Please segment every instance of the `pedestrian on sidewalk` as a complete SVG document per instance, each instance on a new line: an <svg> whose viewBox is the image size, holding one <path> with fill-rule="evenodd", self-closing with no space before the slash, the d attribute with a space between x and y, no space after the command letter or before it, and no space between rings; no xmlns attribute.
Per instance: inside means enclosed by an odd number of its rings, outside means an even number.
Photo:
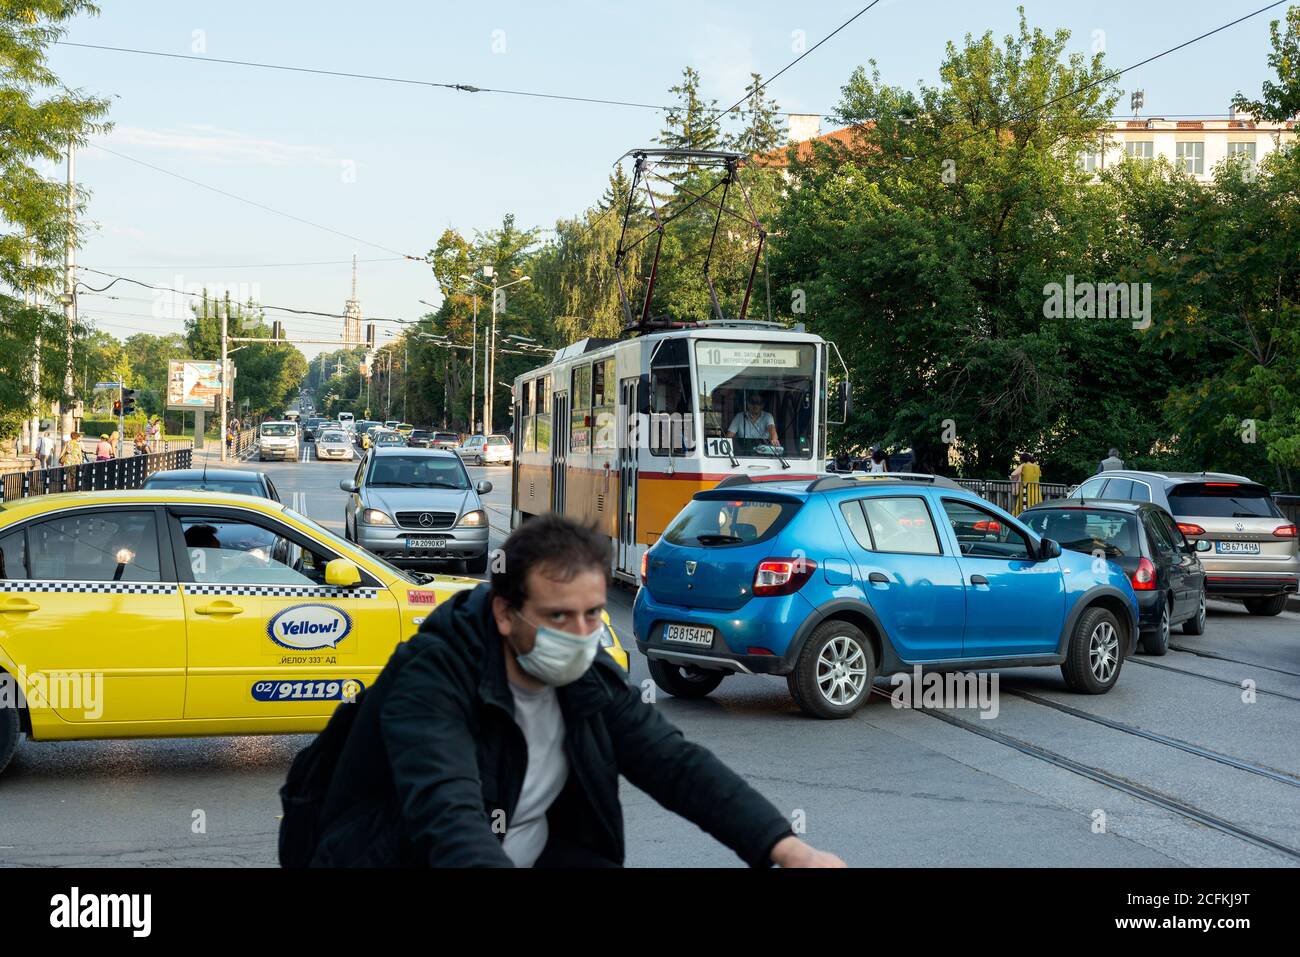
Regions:
<svg viewBox="0 0 1300 957"><path fill-rule="evenodd" d="M48 429L43 429L38 434L33 451L36 461L34 466L42 470L52 468L55 463L55 443Z"/></svg>
<svg viewBox="0 0 1300 957"><path fill-rule="evenodd" d="M302 775L328 752L309 749L295 762L282 795L286 809L281 832L281 863L320 866L619 867L625 858L623 815L618 793L620 774L666 808L696 824L753 866L843 867L839 857L815 849L796 837L785 815L703 746L688 741L601 648L609 562L608 539L562 516L547 514L524 523L505 540L501 565L489 582L456 594L429 613L416 636L398 646L384 670L353 704L342 705L317 743L332 742L337 756L311 832L301 831Z"/></svg>
<svg viewBox="0 0 1300 957"><path fill-rule="evenodd" d="M148 441L144 432L138 432L135 437L134 442L134 454L140 456L147 456L150 452Z"/></svg>
<svg viewBox="0 0 1300 957"><path fill-rule="evenodd" d="M1032 453L1023 453L1019 456L1020 462L1010 475L1010 479L1015 483L1013 501L1017 504L1012 514L1017 514L1024 509L1042 502L1041 479L1041 467Z"/></svg>
<svg viewBox="0 0 1300 957"><path fill-rule="evenodd" d="M1115 470L1122 470L1126 467L1124 462L1119 456L1119 451L1115 448L1109 448L1108 457L1100 461L1097 475L1104 471Z"/></svg>
<svg viewBox="0 0 1300 957"><path fill-rule="evenodd" d="M96 461L106 461L114 458L114 447L108 434L101 434L99 441L96 448Z"/></svg>
<svg viewBox="0 0 1300 957"><path fill-rule="evenodd" d="M64 436L64 445L59 461L62 466L79 466L85 462L85 454L81 442L81 436L79 432L74 431L69 435Z"/></svg>
<svg viewBox="0 0 1300 957"><path fill-rule="evenodd" d="M868 471L873 474L882 474L889 472L887 458L883 450L880 446L876 446L872 452Z"/></svg>
<svg viewBox="0 0 1300 957"><path fill-rule="evenodd" d="M160 446L161 430L159 418L155 416L150 419L146 430L148 446L150 450L156 453L162 451Z"/></svg>

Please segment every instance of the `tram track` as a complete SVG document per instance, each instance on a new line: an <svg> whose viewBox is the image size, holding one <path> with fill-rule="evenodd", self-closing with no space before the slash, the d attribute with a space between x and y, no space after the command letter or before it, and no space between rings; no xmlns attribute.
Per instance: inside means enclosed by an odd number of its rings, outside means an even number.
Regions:
<svg viewBox="0 0 1300 957"><path fill-rule="evenodd" d="M1230 657L1171 643L1169 649L1209 659L1243 665L1292 677L1300 678L1300 672L1292 671Z"/></svg>
<svg viewBox="0 0 1300 957"><path fill-rule="evenodd" d="M940 721L1031 757L1103 785L1212 829L1246 842L1284 855L1300 862L1300 849L1292 847L1212 813L1091 765L1075 760L1055 751L998 731L958 718L942 710L922 708L916 709ZM873 688L872 693L891 700L891 694L883 688Z"/></svg>
<svg viewBox="0 0 1300 957"><path fill-rule="evenodd" d="M1125 662L1166 671L1176 674L1202 679L1235 688L1239 691L1243 690L1240 680L1236 680L1207 675L1148 660L1140 657L1125 658ZM1258 694L1264 694L1289 700L1300 702L1300 696L1288 694L1283 692L1256 687L1254 691Z"/></svg>

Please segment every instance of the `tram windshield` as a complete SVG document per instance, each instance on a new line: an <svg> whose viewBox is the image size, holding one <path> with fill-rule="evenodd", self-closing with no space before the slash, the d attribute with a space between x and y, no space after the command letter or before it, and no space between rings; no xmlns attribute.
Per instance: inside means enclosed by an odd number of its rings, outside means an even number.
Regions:
<svg viewBox="0 0 1300 957"><path fill-rule="evenodd" d="M811 344L735 342L712 340L696 340L696 361L706 456L716 457L751 456L810 459L814 448L813 392L815 377L815 347Z"/></svg>

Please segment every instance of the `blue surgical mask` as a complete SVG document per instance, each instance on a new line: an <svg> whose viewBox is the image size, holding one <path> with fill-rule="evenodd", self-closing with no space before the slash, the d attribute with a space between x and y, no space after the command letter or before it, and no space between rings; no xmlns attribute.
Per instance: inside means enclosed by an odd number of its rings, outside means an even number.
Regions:
<svg viewBox="0 0 1300 957"><path fill-rule="evenodd" d="M536 630L533 649L525 655L516 653L518 663L523 671L544 684L561 687L576 681L587 671L598 652L604 628L603 623L587 635L576 635L546 626L535 625L516 610L517 616Z"/></svg>

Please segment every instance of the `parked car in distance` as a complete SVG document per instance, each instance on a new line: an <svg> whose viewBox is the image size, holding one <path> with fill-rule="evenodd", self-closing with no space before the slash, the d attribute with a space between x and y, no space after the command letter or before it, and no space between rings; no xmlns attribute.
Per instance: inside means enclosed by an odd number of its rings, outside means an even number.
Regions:
<svg viewBox="0 0 1300 957"><path fill-rule="evenodd" d="M322 430L315 444L315 453L318 460L334 460L351 461L354 456L353 444L348 434L340 428Z"/></svg>
<svg viewBox="0 0 1300 957"><path fill-rule="evenodd" d="M1206 591L1210 597L1241 601L1250 615L1275 616L1285 608L1286 599L1300 587L1300 559L1296 525L1285 518L1266 488L1243 476L1213 472L1189 473L1111 470L1088 479L1070 493L1070 499L1151 501L1171 513L1180 531L1190 541L1208 541L1212 547L1200 555L1207 577Z"/></svg>
<svg viewBox="0 0 1300 957"><path fill-rule="evenodd" d="M513 461L513 447L510 439L507 435L496 434L485 436L480 434L471 436L456 450L462 459L469 461L476 465L503 464L510 465Z"/></svg>
<svg viewBox="0 0 1300 957"><path fill-rule="evenodd" d="M142 486L142 490L176 490L221 492L241 494L281 501L276 488L269 476L264 472L258 471L203 467L198 468L166 470L153 473L146 478Z"/></svg>
<svg viewBox="0 0 1300 957"><path fill-rule="evenodd" d="M414 447L425 448L429 447L433 437L433 433L429 430L414 429L407 437L407 443L409 447Z"/></svg>
<svg viewBox="0 0 1300 957"><path fill-rule="evenodd" d="M479 496L492 490L491 482L471 483L464 466L456 456L443 450L382 447L379 443L366 454L354 477L339 484L349 496L345 512L345 537L398 566L415 566L462 559L469 573L480 574L487 569L489 524Z"/></svg>
<svg viewBox="0 0 1300 957"><path fill-rule="evenodd" d="M875 677L914 669L963 670L1058 665L1068 687L1079 694L1103 694L1113 687L1138 635L1138 603L1131 584L1118 565L1066 550L946 478L897 474L754 481L744 475L725 480L714 489L698 492L642 557L642 583L634 604L634 635L656 685L669 694L691 698L710 694L727 675L763 673L785 676L792 697L804 712L822 718L846 718L865 702Z"/></svg>
<svg viewBox="0 0 1300 957"><path fill-rule="evenodd" d="M1108 501L1081 504L1043 503L1020 512L1019 519L1035 534L1058 542L1062 548L1092 556L1097 561L1112 561L1121 567L1131 583L1139 603L1140 650L1149 655L1162 656L1168 652L1171 627L1179 624L1187 635L1203 635L1206 625L1206 575L1198 554L1209 551L1210 543L1202 538L1193 545L1184 538L1173 518L1161 507L1151 503Z"/></svg>
<svg viewBox="0 0 1300 957"><path fill-rule="evenodd" d="M257 445L259 462L269 458L298 461L300 456L299 447L299 428L297 423L288 421L263 422L259 427Z"/></svg>

